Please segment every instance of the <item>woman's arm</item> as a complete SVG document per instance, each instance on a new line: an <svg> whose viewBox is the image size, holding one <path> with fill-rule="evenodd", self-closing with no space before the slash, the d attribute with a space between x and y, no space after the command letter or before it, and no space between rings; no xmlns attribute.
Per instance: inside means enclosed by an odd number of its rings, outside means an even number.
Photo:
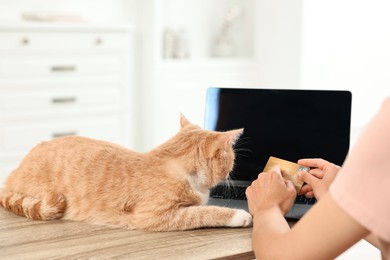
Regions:
<svg viewBox="0 0 390 260"><path fill-rule="evenodd" d="M308 213L290 229L281 211L278 207L274 207L259 211L254 215L253 238L252 244L255 255L259 259L332 259L339 255L368 234L368 231L341 209L333 199L330 193L326 193L321 200L316 203Z"/></svg>
<svg viewBox="0 0 390 260"><path fill-rule="evenodd" d="M365 237L365 240L375 247L379 249L379 243L378 238L371 233Z"/></svg>

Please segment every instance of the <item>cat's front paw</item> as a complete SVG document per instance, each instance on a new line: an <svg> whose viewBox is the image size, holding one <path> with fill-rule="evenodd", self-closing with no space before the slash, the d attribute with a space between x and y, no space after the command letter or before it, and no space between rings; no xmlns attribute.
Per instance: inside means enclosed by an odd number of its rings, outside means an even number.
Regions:
<svg viewBox="0 0 390 260"><path fill-rule="evenodd" d="M231 220L229 224L230 227L247 227L252 225L252 216L247 212L245 210L237 209Z"/></svg>

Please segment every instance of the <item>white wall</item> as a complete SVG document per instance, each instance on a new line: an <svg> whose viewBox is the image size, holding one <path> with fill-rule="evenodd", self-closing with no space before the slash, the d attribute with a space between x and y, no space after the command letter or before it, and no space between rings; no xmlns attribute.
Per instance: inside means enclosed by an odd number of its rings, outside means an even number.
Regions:
<svg viewBox="0 0 390 260"><path fill-rule="evenodd" d="M299 88L301 65L300 67L301 55L302 25L302 0L256 0L256 53L258 64L258 73L261 80L257 83L257 87L272 88Z"/></svg>
<svg viewBox="0 0 390 260"><path fill-rule="evenodd" d="M224 59L215 59L207 55L210 43L210 28L217 24L213 11L226 8L218 1L202 1L194 5L188 5L192 0L183 1L177 0L144 0L139 5L143 10L139 24L143 39L140 45L143 55L148 58L143 60L143 79L142 86L144 94L142 98L144 106L143 131L141 150L149 150L167 139L177 132L179 126L178 122L179 112L183 112L193 122L203 126L204 118L204 105L206 90L209 86L255 88L298 88L300 80L301 15L302 11L301 0L285 0L225 1L223 4L237 2L248 4L254 11L253 16L245 6L245 27L241 30L254 31L253 37L248 37L248 46L254 45L254 51L248 51L253 55ZM191 56L188 60L167 62L161 59L161 30L167 25L173 28L187 27L191 41ZM183 4L178 8L177 2Z"/></svg>
<svg viewBox="0 0 390 260"><path fill-rule="evenodd" d="M250 87L277 87L319 89L344 89L351 90L353 94L352 143L362 128L377 110L385 96L390 95L390 39L390 2L386 0L363 1L345 0L341 1L333 0L256 0L256 36L255 51L258 64L258 79ZM9 0L0 0L0 21L17 21L21 19L21 13L35 11L53 11L80 15L88 21L95 22L122 22L135 24L137 22L138 8L142 0ZM152 10L147 10L145 19L154 19Z"/></svg>
<svg viewBox="0 0 390 260"><path fill-rule="evenodd" d="M374 0L370 1L356 0L305 0L303 12L302 66L301 77L301 87L306 88L345 89L352 91L353 95L352 126L352 144L363 127L378 109L383 99L390 94L390 0Z"/></svg>

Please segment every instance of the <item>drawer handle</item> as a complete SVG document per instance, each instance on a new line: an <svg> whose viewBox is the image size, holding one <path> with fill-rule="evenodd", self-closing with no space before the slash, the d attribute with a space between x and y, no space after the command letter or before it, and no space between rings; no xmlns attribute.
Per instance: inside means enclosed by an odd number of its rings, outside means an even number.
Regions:
<svg viewBox="0 0 390 260"><path fill-rule="evenodd" d="M77 97L55 97L53 98L52 99L52 103L57 104L71 103L75 103L77 99L75 98Z"/></svg>
<svg viewBox="0 0 390 260"><path fill-rule="evenodd" d="M103 43L103 39L101 38L96 38L95 43L97 45L102 45Z"/></svg>
<svg viewBox="0 0 390 260"><path fill-rule="evenodd" d="M77 134L77 132L75 131L70 131L68 132L60 132L54 133L52 134L52 138L56 138L66 136L73 136Z"/></svg>
<svg viewBox="0 0 390 260"><path fill-rule="evenodd" d="M30 42L28 38L22 38L21 40L21 44L24 45L28 45Z"/></svg>
<svg viewBox="0 0 390 260"><path fill-rule="evenodd" d="M51 69L52 72L71 72L76 71L76 67L71 65L67 66L69 65L63 65L59 66L52 66Z"/></svg>

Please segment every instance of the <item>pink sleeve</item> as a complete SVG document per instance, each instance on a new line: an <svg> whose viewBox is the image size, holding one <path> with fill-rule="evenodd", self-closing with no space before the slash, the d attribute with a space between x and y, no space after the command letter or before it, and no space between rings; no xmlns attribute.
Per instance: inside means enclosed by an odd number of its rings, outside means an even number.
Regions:
<svg viewBox="0 0 390 260"><path fill-rule="evenodd" d="M390 242L390 138L390 97L383 104L381 109L366 128L350 152L342 168L330 188L330 192L338 204L342 208L357 221L370 231L384 240Z"/></svg>

